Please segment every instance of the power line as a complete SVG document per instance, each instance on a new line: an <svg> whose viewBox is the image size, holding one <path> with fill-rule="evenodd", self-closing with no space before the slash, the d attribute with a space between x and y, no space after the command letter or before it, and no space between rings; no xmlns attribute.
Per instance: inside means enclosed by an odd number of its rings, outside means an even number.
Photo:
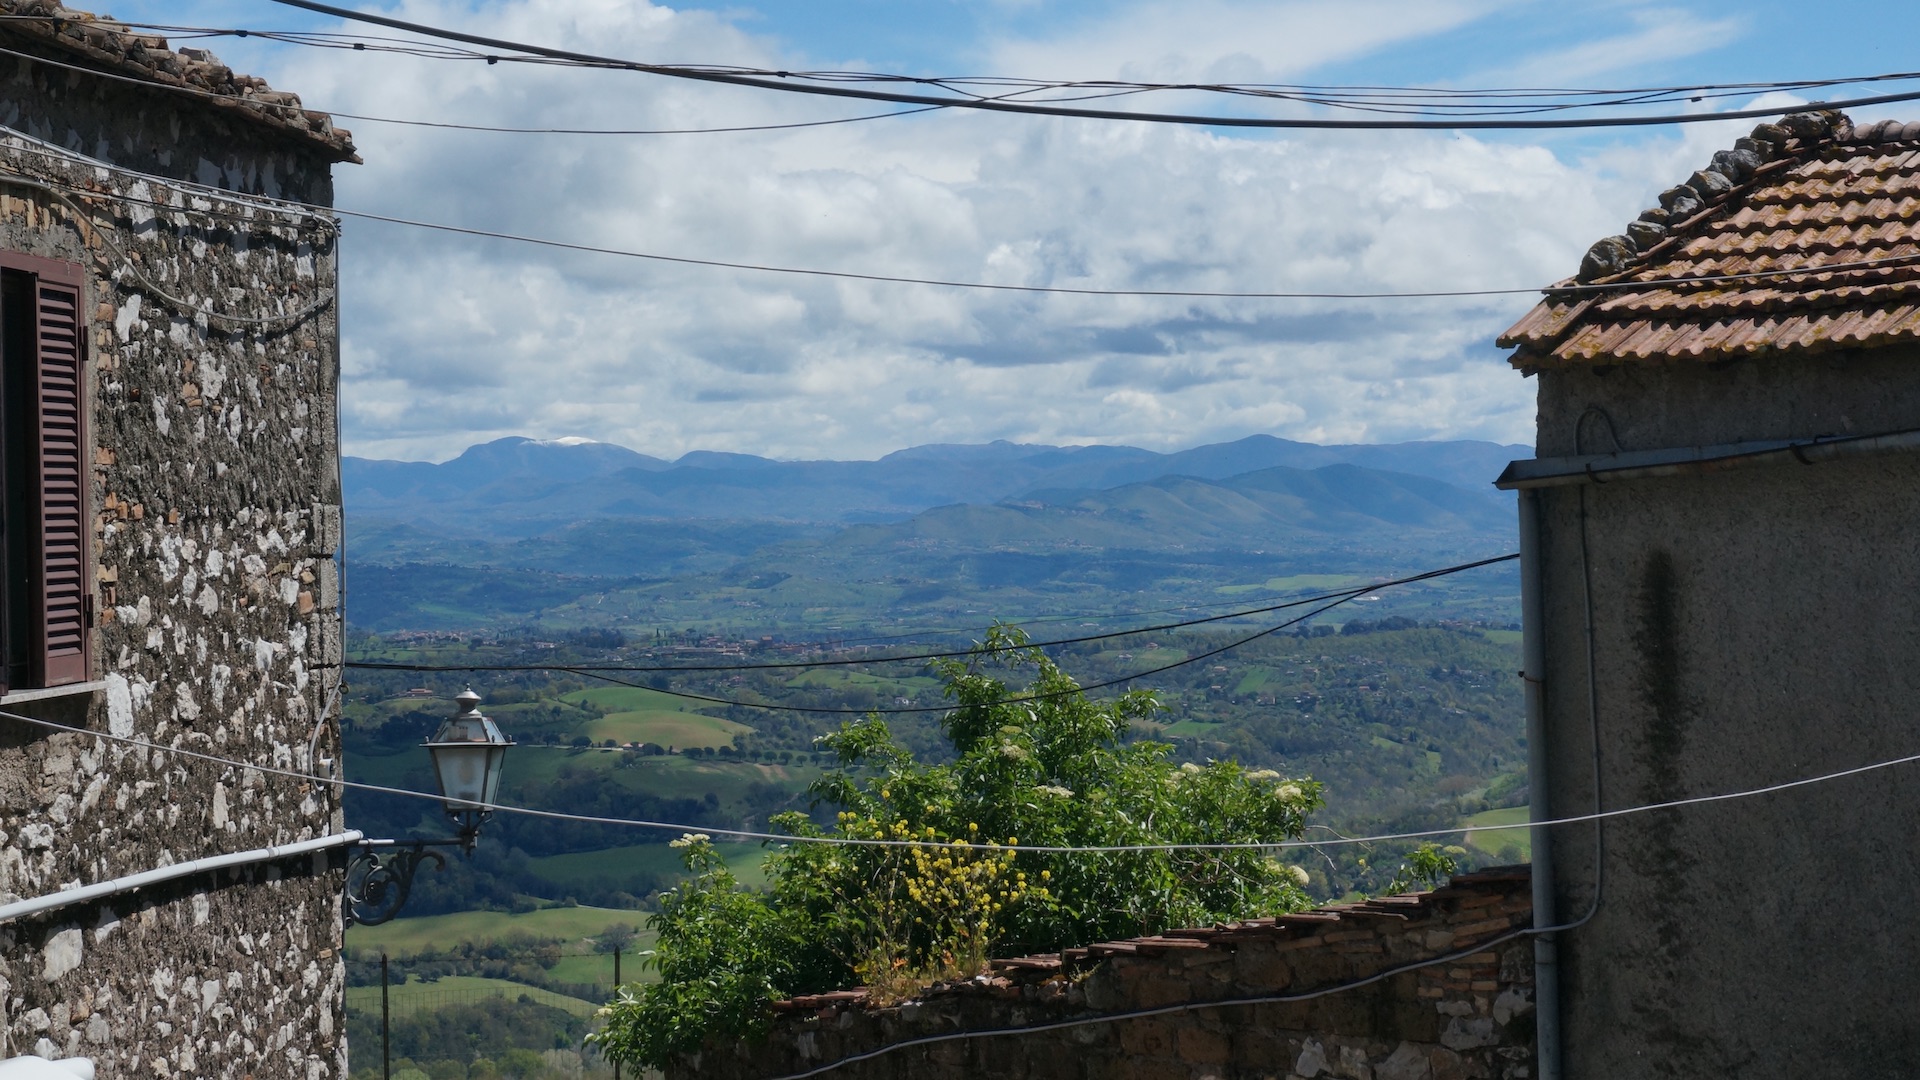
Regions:
<svg viewBox="0 0 1920 1080"><path fill-rule="evenodd" d="M279 206L447 233L516 242L557 249L675 264L798 276L1026 294L1194 299L1388 300L1478 298L1522 295L1575 296L1667 287L1680 288L1866 270L1883 270L1920 265L1920 253L1825 263L1809 262L1796 267L1680 278L1644 278L1590 283L1560 282L1544 287L1439 290L1350 292L1110 289L1008 284L771 265L650 253L437 223L292 200L278 200ZM227 191L134 170L44 145L16 149L63 161L77 161L171 186L230 195ZM69 193L96 198L100 193L68 187ZM23 138L32 138L9 127L0 129ZM142 201L114 194L122 202Z"/></svg>
<svg viewBox="0 0 1920 1080"><path fill-rule="evenodd" d="M849 117L813 121L698 128L623 129L498 126L395 118L322 109L311 110L305 104L297 106L219 93L194 86L156 83L151 80L63 62L46 57L0 47L0 54L48 66L148 88L158 88L197 97L239 104L264 111L279 110L303 117L307 111L322 111L335 118L402 126L511 134L595 135L621 136L707 134L771 131L839 125L937 111L944 106L929 106Z"/></svg>
<svg viewBox="0 0 1920 1080"><path fill-rule="evenodd" d="M283 5L422 35L547 59L690 80L801 94L1034 115L1220 127L1337 130L1520 130L1658 126L1778 116L1805 108L1800 106L1738 110L1718 113L1623 116L1588 118L1490 119L1467 118L1366 120L1319 118L1264 118L1133 112L962 97L950 97L794 82L792 72L741 71L645 63L482 36L352 10L309 0L272 0ZM1842 109L1920 99L1920 90L1821 103L1822 108ZM942 85L944 81L891 76L887 80Z"/></svg>
<svg viewBox="0 0 1920 1080"><path fill-rule="evenodd" d="M964 703L929 706L896 706L880 708L814 707L749 702L671 689L664 689L591 670L554 665L549 669L678 698L713 704L770 711L840 715L904 715L946 712L972 707ZM1116 678L1062 690L1013 697L997 703L1013 705L1051 700L1078 695L1088 691L1118 686L1216 656L1303 622L1355 598L1357 593L1328 603L1305 614L1207 651L1155 668Z"/></svg>
<svg viewBox="0 0 1920 1080"><path fill-rule="evenodd" d="M1207 92L1296 102L1327 107L1424 115L1439 112L1543 112L1684 100L1689 102L1769 91L1791 91L1914 80L1920 72L1893 72L1854 76L1623 88L1519 87L1465 88L1263 83L1155 83L1118 80L1048 80L1002 76L921 77L881 72L779 70L728 65L661 64L648 66L666 71L843 83L897 83L937 87L976 100L990 100L995 96L969 93L968 87L1004 89L1001 100L1047 91L1081 91L1071 97L1044 98L1043 103L1172 91ZM508 55L422 43L409 38L313 31L284 31L111 20L79 20L115 28L139 28L192 39L219 37L258 38L308 47L389 53L444 60L561 64L565 66L635 68L635 62L557 53L518 43L492 42L513 47ZM605 134L676 134L723 130L761 130L760 126L738 129L671 129L657 130L517 128L402 120L340 113L335 114L368 121L526 133ZM56 27L70 20L57 15L3 15L0 21L52 22ZM471 40L468 36L439 31L447 40ZM929 108L947 108L955 102L944 101Z"/></svg>
<svg viewBox="0 0 1920 1080"><path fill-rule="evenodd" d="M652 673L685 672L726 672L830 667L918 661L978 655L982 651L996 653L1031 648L1048 648L1174 630L1303 606L1340 597L1417 582L1518 559L1517 553L1466 563L1403 578L1364 585L1257 608L1158 625L1015 645L925 652L895 656L722 665L564 665L569 672L629 672ZM344 666L357 669L427 672L499 672L560 670L556 664L475 664L471 665L357 661Z"/></svg>
<svg viewBox="0 0 1920 1080"><path fill-rule="evenodd" d="M1284 850L1430 839L1498 828L1550 828L1765 796L1842 780L1920 762L1920 752L1853 767L1752 788L1662 801L1499 827L1469 825L1324 840L1244 841L1209 843L1182 842L1109 845L1056 845L1005 844L996 846L1002 852L1045 854L1109 854L1193 851ZM571 813L492 803L485 806L490 811L552 820L721 836L786 844L815 844L832 846L950 848L954 842L797 835ZM352 781L233 759L176 746L154 743L140 736L124 736L0 710L0 717L63 733L101 739L240 769L340 789L364 791L443 803L441 794Z"/></svg>
<svg viewBox="0 0 1920 1080"><path fill-rule="evenodd" d="M1561 282L1547 287L1405 291L1344 292L1111 289L1006 284L758 264L648 253L428 222L332 207L333 212L343 216L477 237L506 240L565 250L679 264L777 274L999 292L1074 296L1222 299L1361 300L1484 298L1519 295L1582 295L1676 286L1691 287L1845 271L1890 268L1920 264L1920 253L1843 262L1807 264L1792 268L1718 275L1586 283Z"/></svg>

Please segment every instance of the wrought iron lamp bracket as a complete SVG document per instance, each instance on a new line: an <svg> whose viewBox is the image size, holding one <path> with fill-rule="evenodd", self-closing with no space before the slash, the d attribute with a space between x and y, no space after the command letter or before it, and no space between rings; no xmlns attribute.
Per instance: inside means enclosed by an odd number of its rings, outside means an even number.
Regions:
<svg viewBox="0 0 1920 1080"><path fill-rule="evenodd" d="M357 847L348 863L342 901L346 925L377 925L393 919L406 904L416 873L424 861L431 861L443 869L445 857L433 848L454 846L471 849L471 840L461 839L440 841L374 841Z"/></svg>

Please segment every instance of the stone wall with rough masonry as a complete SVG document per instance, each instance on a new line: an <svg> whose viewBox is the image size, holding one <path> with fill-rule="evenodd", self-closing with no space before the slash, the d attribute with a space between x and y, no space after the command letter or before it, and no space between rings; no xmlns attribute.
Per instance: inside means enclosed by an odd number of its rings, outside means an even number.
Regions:
<svg viewBox="0 0 1920 1080"><path fill-rule="evenodd" d="M783 1001L769 1036L762 1042L711 1047L667 1073L670 1080L765 1080L799 1074L848 1057L931 1036L1032 1028L1080 1019L1094 1023L909 1046L827 1072L833 1080L956 1080L986 1076L1016 1080L1331 1080L1517 1080L1533 1075L1532 945L1519 931L1530 925L1529 877L1524 866L1461 876L1431 892L1077 949L1059 955L996 961L990 973L966 983L938 985L918 1000L886 1008L871 1007L860 990ZM1311 994L1454 953L1457 958L1304 1001L1208 1006L1236 999ZM1133 1020L1121 1014L1193 1006Z"/></svg>
<svg viewBox="0 0 1920 1080"><path fill-rule="evenodd" d="M328 201L339 149L275 136L189 97L10 59L0 82L0 248L79 264L84 268L95 602L94 689L0 707L131 741L62 733L0 718L0 903L208 856L318 837L341 830L340 807L330 788L170 753L185 749L257 765L324 774L336 768L338 733L322 712L339 679L342 642L335 554L341 541L336 430L335 225L329 215L225 195L189 184ZM0 1055L91 1056L102 1078L322 1078L345 1075L340 895L343 860L336 852L208 875L0 924ZM133 176L103 161L161 174Z"/></svg>

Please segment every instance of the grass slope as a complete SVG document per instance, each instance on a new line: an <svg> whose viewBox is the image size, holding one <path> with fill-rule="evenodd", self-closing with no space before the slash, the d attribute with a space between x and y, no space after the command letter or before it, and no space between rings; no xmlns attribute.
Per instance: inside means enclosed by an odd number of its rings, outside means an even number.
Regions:
<svg viewBox="0 0 1920 1080"><path fill-rule="evenodd" d="M638 928L642 927L647 913L625 910L580 906L550 908L518 914L495 911L474 911L443 915L396 919L378 926L352 926L345 935L349 949L384 951L394 956L414 954L434 945L442 948L465 941L492 941L517 932L581 943L616 923ZM643 930L641 935L650 943L652 934ZM637 949L651 946L636 944Z"/></svg>
<svg viewBox="0 0 1920 1080"><path fill-rule="evenodd" d="M1500 850L1511 844L1520 849L1523 861L1531 861L1531 831L1525 827L1529 819L1529 808L1525 806L1490 810L1473 815L1464 822L1475 829L1465 835L1465 844L1491 855L1497 855ZM1521 826L1500 828L1494 826Z"/></svg>
<svg viewBox="0 0 1920 1080"><path fill-rule="evenodd" d="M492 996L517 1000L524 995L537 1003L555 1007L584 1018L591 1018L602 1004L568 996L506 980L472 976L447 976L430 983L410 981L388 987L389 1006L394 1014L401 1015L429 1011L449 1005L469 1002L479 997ZM381 1008L381 986L347 987L346 1002L348 1008L376 1012Z"/></svg>

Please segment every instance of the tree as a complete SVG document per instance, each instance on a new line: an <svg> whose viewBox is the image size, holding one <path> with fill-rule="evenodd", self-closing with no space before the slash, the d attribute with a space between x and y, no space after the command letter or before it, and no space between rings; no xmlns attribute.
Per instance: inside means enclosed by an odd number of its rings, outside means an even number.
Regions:
<svg viewBox="0 0 1920 1080"><path fill-rule="evenodd" d="M776 815L774 823L803 842L781 846L767 856L768 892L743 891L704 835L677 840L693 877L664 896L654 918L656 983L622 988L596 1038L611 1058L658 1069L713 1036L739 1036L761 1029L776 998L863 983L878 997L902 996L935 979L974 975L989 958L1306 908L1305 873L1258 847L1172 851L1153 847L1168 844L1273 844L1298 837L1321 800L1319 784L1228 763L1176 764L1167 744L1129 738L1134 727L1158 711L1150 691L1097 703L1016 629L997 626L967 658L934 665L955 707L941 723L955 760L940 765L917 762L877 715L849 723L822 739L839 764L810 788L817 804L838 811L831 829L798 812ZM1133 847L1145 850L1086 852L1012 850L1020 847ZM1017 691L1004 678L1017 671L1031 676Z"/></svg>

